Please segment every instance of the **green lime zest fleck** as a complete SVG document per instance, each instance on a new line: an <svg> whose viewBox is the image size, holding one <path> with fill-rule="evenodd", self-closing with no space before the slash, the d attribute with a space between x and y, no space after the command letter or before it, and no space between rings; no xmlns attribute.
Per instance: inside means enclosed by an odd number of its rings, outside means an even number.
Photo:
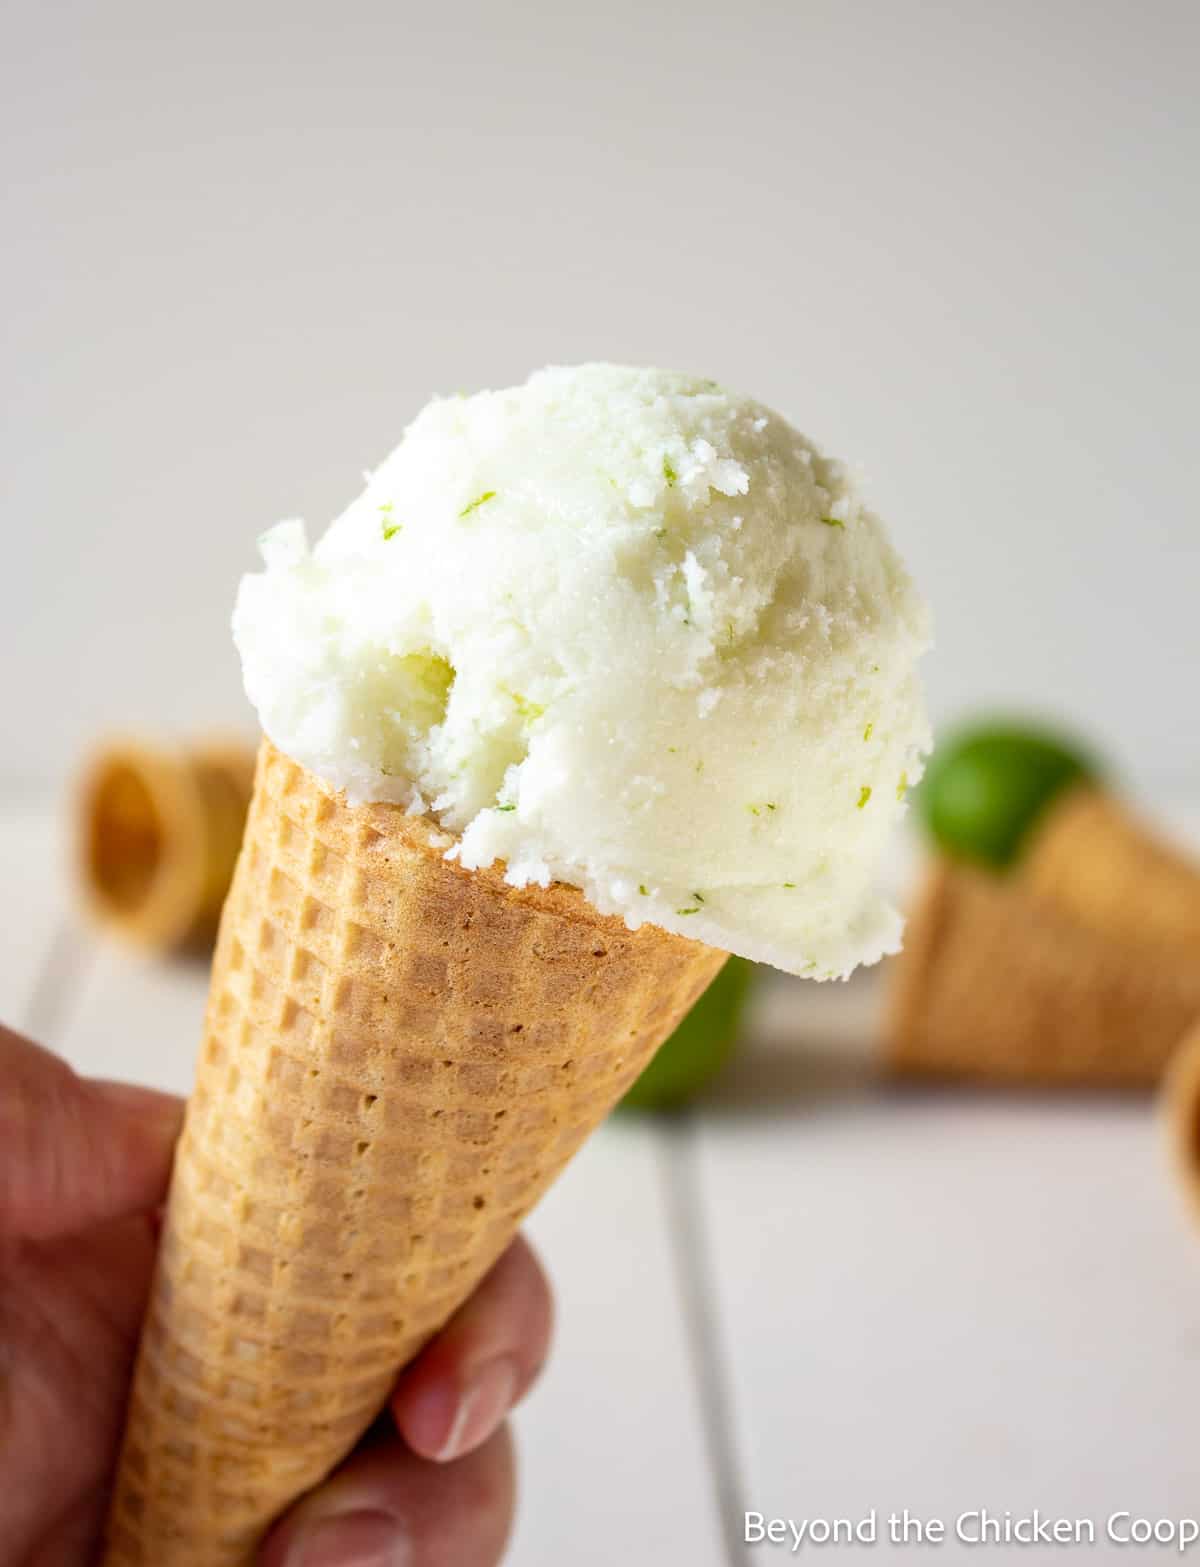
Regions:
<svg viewBox="0 0 1200 1567"><path fill-rule="evenodd" d="M645 884L639 884L638 890L640 895L644 896L648 896L648 890Z"/></svg>
<svg viewBox="0 0 1200 1567"><path fill-rule="evenodd" d="M870 799L872 794L872 787L864 785L861 789L857 804L857 808L861 810L866 806Z"/></svg>
<svg viewBox="0 0 1200 1567"><path fill-rule="evenodd" d="M698 904L703 904L705 900L702 894L697 891L693 891L691 895L694 901Z"/></svg>
<svg viewBox="0 0 1200 1567"><path fill-rule="evenodd" d="M694 770L696 774L702 773L704 766L703 758L696 762Z"/></svg>
<svg viewBox="0 0 1200 1567"><path fill-rule="evenodd" d="M663 528L656 529L654 535L656 539L661 540L666 538L668 531L666 527L661 527Z"/></svg>
<svg viewBox="0 0 1200 1567"><path fill-rule="evenodd" d="M466 505L458 514L460 519L464 518L481 506L495 497L496 493L493 489L484 492Z"/></svg>
<svg viewBox="0 0 1200 1567"><path fill-rule="evenodd" d="M735 630L733 622L729 621L726 628L728 642L732 645L735 640Z"/></svg>
<svg viewBox="0 0 1200 1567"><path fill-rule="evenodd" d="M773 812L777 810L777 804L774 802L765 802L765 809L770 812Z"/></svg>
<svg viewBox="0 0 1200 1567"><path fill-rule="evenodd" d="M392 502L380 506L381 518L380 517L382 537L385 542L389 540L402 530L402 524L393 520L391 516L392 508Z"/></svg>
<svg viewBox="0 0 1200 1567"><path fill-rule="evenodd" d="M518 693L510 693L515 706L521 717L535 720L543 715L545 711L544 705L533 701Z"/></svg>
<svg viewBox="0 0 1200 1567"><path fill-rule="evenodd" d="M676 483L678 478L678 474L672 465L668 456L664 454L662 462L662 473L668 487L673 487Z"/></svg>
<svg viewBox="0 0 1200 1567"><path fill-rule="evenodd" d="M499 804L494 808L499 812L512 812L516 810L516 805L513 803L507 803L503 804Z"/></svg>
<svg viewBox="0 0 1200 1567"><path fill-rule="evenodd" d="M793 889L796 887L796 883L789 881L782 883L783 889Z"/></svg>
<svg viewBox="0 0 1200 1567"><path fill-rule="evenodd" d="M869 741L872 735L874 727L874 723L873 722L868 722L864 730L863 737L864 742Z"/></svg>
<svg viewBox="0 0 1200 1567"><path fill-rule="evenodd" d="M669 754L677 754L678 750L677 746L668 746L667 750Z"/></svg>
<svg viewBox="0 0 1200 1567"><path fill-rule="evenodd" d="M828 527L832 528L845 529L845 524L844 520L830 516L822 516L820 519L822 523Z"/></svg>
<svg viewBox="0 0 1200 1567"><path fill-rule="evenodd" d="M679 908L675 911L678 916L688 916L700 912L698 905Z"/></svg>
<svg viewBox="0 0 1200 1567"><path fill-rule="evenodd" d="M757 818L761 813L760 808L756 805L751 804L747 808L750 813Z"/></svg>
<svg viewBox="0 0 1200 1567"><path fill-rule="evenodd" d="M908 787L908 780L906 772L902 772L898 781L896 794L897 800L903 801L906 795Z"/></svg>

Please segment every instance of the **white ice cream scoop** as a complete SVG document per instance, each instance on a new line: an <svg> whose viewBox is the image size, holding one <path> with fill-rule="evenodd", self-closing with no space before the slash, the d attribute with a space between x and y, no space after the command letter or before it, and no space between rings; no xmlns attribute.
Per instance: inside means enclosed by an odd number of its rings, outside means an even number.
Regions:
<svg viewBox="0 0 1200 1567"><path fill-rule="evenodd" d="M901 922L873 887L875 864L930 740L914 666L930 640L927 612L877 519L862 507L844 471L771 410L708 381L660 371L591 365L540 371L518 388L432 401L311 553L301 523L282 523L263 538L266 571L243 579L233 622L248 692L272 741L356 801L387 800L432 813L450 834L446 850L469 868L504 860L513 884L561 880L580 887L599 911L653 924L794 972L832 978L897 947Z"/></svg>

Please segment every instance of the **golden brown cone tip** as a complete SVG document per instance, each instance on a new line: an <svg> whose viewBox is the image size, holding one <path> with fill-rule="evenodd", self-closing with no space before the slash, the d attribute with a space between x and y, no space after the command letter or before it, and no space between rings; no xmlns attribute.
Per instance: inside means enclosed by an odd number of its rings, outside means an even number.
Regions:
<svg viewBox="0 0 1200 1567"><path fill-rule="evenodd" d="M1020 860L1016 874L1023 885L1074 918L1129 945L1169 948L1200 963L1200 862L1176 844L1153 832L1119 798L1087 786L1073 789L1050 809Z"/></svg>
<svg viewBox="0 0 1200 1567"><path fill-rule="evenodd" d="M1081 924L1016 883L943 861L933 866L909 920L904 951L890 964L890 994L885 1035L888 1064L897 1071L1026 1083L1126 1088L1156 1084L1185 1030L1200 1014L1200 964L1180 959L1176 953L1141 949L1132 955L1127 945Z"/></svg>
<svg viewBox="0 0 1200 1567"><path fill-rule="evenodd" d="M246 836L219 937L196 1083L176 1161L161 1253L142 1339L109 1528L108 1567L247 1567L269 1522L342 1459L382 1407L397 1372L470 1293L563 1165L617 1100L719 969L725 955L648 925L633 933L567 886L510 888L500 868L469 872L445 859L430 823L391 805L352 807L264 742Z"/></svg>
<svg viewBox="0 0 1200 1567"><path fill-rule="evenodd" d="M95 751L83 772L76 802L76 854L80 886L89 912L107 929L134 944L157 952L211 943L235 865L253 782L255 748L235 737L215 736L178 746L131 737L114 738Z"/></svg>

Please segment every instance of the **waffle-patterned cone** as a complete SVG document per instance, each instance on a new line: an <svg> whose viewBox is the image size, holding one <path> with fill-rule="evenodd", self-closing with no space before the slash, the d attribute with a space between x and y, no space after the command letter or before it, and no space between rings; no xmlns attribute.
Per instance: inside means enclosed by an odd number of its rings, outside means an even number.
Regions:
<svg viewBox="0 0 1200 1567"><path fill-rule="evenodd" d="M1173 1162L1194 1217L1200 1218L1200 1021L1173 1055L1167 1075L1164 1092L1165 1114Z"/></svg>
<svg viewBox="0 0 1200 1567"><path fill-rule="evenodd" d="M397 1372L470 1293L548 1185L718 971L725 955L648 925L633 933L567 887L511 889L496 870L468 872L446 861L431 826L390 805L352 808L264 742L245 840L218 941L197 1081L177 1155L159 1263L142 1339L109 1525L107 1567L243 1567L272 1519L343 1457L382 1408Z"/></svg>
<svg viewBox="0 0 1200 1567"><path fill-rule="evenodd" d="M1116 799L1098 790L1082 788L1071 791L1051 810L1023 856L1018 874L1024 885L1079 920L1126 943L1170 948L1200 963L1200 864L1150 832Z"/></svg>
<svg viewBox="0 0 1200 1567"><path fill-rule="evenodd" d="M181 747L129 738L112 741L96 752L86 769L77 798L78 867L83 894L91 913L109 929L137 945L158 951L211 945L234 870L252 790L255 754L252 747L238 740L208 740Z"/></svg>
<svg viewBox="0 0 1200 1567"><path fill-rule="evenodd" d="M899 1071L1025 1082L1125 1087L1155 1083L1186 1030L1200 1015L1200 966L1148 948L1132 956L1123 944L1081 925L1012 882L942 862L933 869L908 925L904 951L892 964L886 1043L890 1062Z"/></svg>

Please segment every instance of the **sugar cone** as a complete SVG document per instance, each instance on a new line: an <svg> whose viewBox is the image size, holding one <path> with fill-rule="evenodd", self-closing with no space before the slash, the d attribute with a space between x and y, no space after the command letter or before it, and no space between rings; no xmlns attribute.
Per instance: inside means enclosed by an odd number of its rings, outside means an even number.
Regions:
<svg viewBox="0 0 1200 1567"><path fill-rule="evenodd" d="M273 1517L344 1457L382 1407L397 1372L468 1295L562 1166L623 1092L719 969L725 955L647 925L632 934L619 919L599 916L574 888L509 888L496 869L468 872L443 858L444 837L393 805L353 808L264 742L246 836L218 941L198 1075L176 1161L158 1268L140 1349L108 1530L107 1567L244 1567Z"/></svg>
<svg viewBox="0 0 1200 1567"><path fill-rule="evenodd" d="M1200 864L1149 831L1115 798L1095 789L1082 788L1070 791L1049 813L1034 835L1017 872L1023 884L1080 921L1127 944L1171 949L1200 964Z"/></svg>
<svg viewBox="0 0 1200 1567"><path fill-rule="evenodd" d="M893 961L887 1035L888 1059L897 1070L1024 1082L1126 1087L1156 1083L1185 1030L1200 1014L1200 966L1148 948L1133 955L1120 943L1083 926L1011 882L941 862L933 871L909 923L903 953Z"/></svg>
<svg viewBox="0 0 1200 1567"><path fill-rule="evenodd" d="M157 951L211 943L234 869L250 799L254 770L254 749L239 741L209 741L178 748L129 739L111 742L95 755L86 771L78 797L77 818L78 863L83 892L90 910L105 926L138 945Z"/></svg>
<svg viewBox="0 0 1200 1567"><path fill-rule="evenodd" d="M1179 1047L1172 1059L1165 1083L1164 1102L1167 1128L1173 1162L1187 1199L1196 1217L1200 1219L1200 1022Z"/></svg>

